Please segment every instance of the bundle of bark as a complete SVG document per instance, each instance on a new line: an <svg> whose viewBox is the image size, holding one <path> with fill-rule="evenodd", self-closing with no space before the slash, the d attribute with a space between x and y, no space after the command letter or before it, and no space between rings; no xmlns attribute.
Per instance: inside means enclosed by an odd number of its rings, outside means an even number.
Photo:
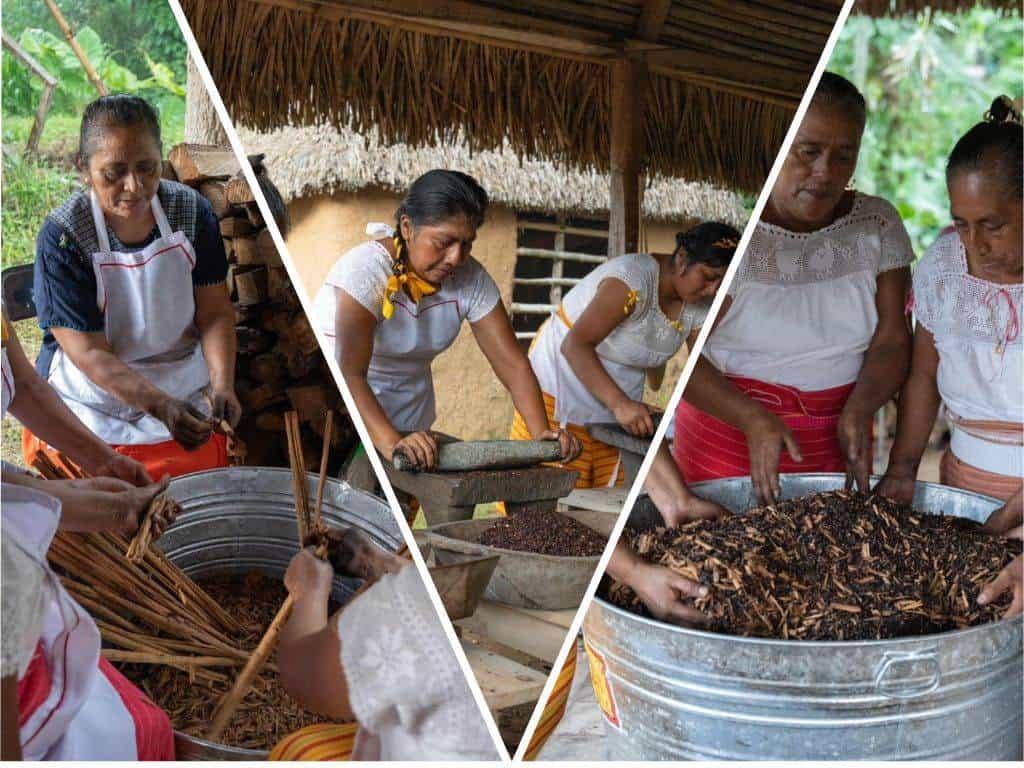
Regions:
<svg viewBox="0 0 1024 768"><path fill-rule="evenodd" d="M977 523L957 517L919 513L878 496L835 490L756 509L742 515L689 523L676 528L626 533L627 543L647 561L660 564L709 588L708 594L692 603L707 615L711 631L754 637L808 640L848 640L883 639L939 633L998 620L1010 600L1009 594L984 607L977 603L978 594L1021 550L1021 542L987 534ZM612 602L641 614L646 610L631 588L615 582L608 593Z"/></svg>
<svg viewBox="0 0 1024 768"><path fill-rule="evenodd" d="M253 466L288 466L284 413L295 409L302 423L302 451L306 470L316 471L319 467L327 411L345 409L310 325L250 187L229 147L184 143L171 148L163 175L195 188L210 202L218 218L229 262L228 285L235 309L238 352L236 387L244 412L236 431L247 449L241 463ZM267 175L262 154L249 157L282 234L287 232L287 211ZM333 431L331 474L336 474L342 461L356 445L357 437L348 420L340 420Z"/></svg>

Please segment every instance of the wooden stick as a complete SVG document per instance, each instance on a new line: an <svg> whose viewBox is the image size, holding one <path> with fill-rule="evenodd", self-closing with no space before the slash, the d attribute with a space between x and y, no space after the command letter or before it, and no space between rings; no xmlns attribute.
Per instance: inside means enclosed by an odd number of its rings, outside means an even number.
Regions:
<svg viewBox="0 0 1024 768"><path fill-rule="evenodd" d="M238 666L242 664L241 660L233 658L214 656L199 656L177 655L162 653L151 653L132 651L126 651L104 648L102 652L103 657L110 661L145 664L176 666L181 668L196 667L227 666Z"/></svg>
<svg viewBox="0 0 1024 768"><path fill-rule="evenodd" d="M108 91L98 73L88 59L84 51L75 38L74 32L58 7L53 0L43 0L47 6L75 55L82 65L87 77L102 97L108 95Z"/></svg>
<svg viewBox="0 0 1024 768"><path fill-rule="evenodd" d="M289 617L294 604L294 597L289 594L229 692L222 698L213 714L211 725L204 738L214 742L218 741L265 663L276 647L281 630Z"/></svg>
<svg viewBox="0 0 1024 768"><path fill-rule="evenodd" d="M331 446L334 410L327 410L323 437L323 446L320 467L320 471L316 495L313 517L313 525L315 529L321 528L321 511L326 481L327 469Z"/></svg>
<svg viewBox="0 0 1024 768"><path fill-rule="evenodd" d="M289 453L289 461L292 472L294 500L298 527L299 546L301 547L310 531L310 518L308 492L306 481L306 475L301 444L301 425L297 411L289 411L284 414Z"/></svg>

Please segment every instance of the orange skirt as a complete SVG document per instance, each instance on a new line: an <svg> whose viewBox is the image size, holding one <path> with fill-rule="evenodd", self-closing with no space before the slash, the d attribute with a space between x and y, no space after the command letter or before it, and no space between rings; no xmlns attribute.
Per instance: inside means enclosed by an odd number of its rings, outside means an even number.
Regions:
<svg viewBox="0 0 1024 768"><path fill-rule="evenodd" d="M195 451L186 451L180 444L173 440L147 445L111 445L116 452L134 459L143 465L153 480L158 481L166 475L176 477L194 472L228 466L227 437L215 432L210 439ZM22 453L27 466L32 466L37 455L41 453L59 464L59 452L38 438L27 429L22 430Z"/></svg>
<svg viewBox="0 0 1024 768"><path fill-rule="evenodd" d="M545 705L543 712L529 744L522 759L529 761L536 760L538 754L565 713L577 663L577 644L573 643L550 696Z"/></svg>
<svg viewBox="0 0 1024 768"><path fill-rule="evenodd" d="M940 460L940 483L946 485L992 497L1006 501L1021 489L1023 478L992 473L968 464L957 458L948 447Z"/></svg>
<svg viewBox="0 0 1024 768"><path fill-rule="evenodd" d="M566 429L580 440L583 450L579 457L571 463L557 465L580 473L575 488L598 488L624 484L624 472L620 464L619 450L593 438L584 427L573 424L567 424ZM516 440L531 440L532 436L520 413L516 410L510 430L510 438ZM555 397L543 392L544 404L550 430L557 430L560 425L555 419Z"/></svg>
<svg viewBox="0 0 1024 768"><path fill-rule="evenodd" d="M269 761L346 761L351 760L359 725L354 723L327 723L308 726L287 736L276 745L268 756Z"/></svg>

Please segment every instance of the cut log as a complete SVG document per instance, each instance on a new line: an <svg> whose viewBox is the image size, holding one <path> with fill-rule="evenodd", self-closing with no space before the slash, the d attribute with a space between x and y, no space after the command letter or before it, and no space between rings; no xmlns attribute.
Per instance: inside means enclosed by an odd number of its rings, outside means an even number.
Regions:
<svg viewBox="0 0 1024 768"><path fill-rule="evenodd" d="M273 336L259 329L241 326L235 328L236 334L237 346L239 355L255 355L268 351L273 347L274 341Z"/></svg>
<svg viewBox="0 0 1024 768"><path fill-rule="evenodd" d="M297 413L301 421L308 423L318 419L322 422L329 407L327 393L325 387L320 385L308 385L304 386L288 387L286 391L287 396L293 408Z"/></svg>
<svg viewBox="0 0 1024 768"><path fill-rule="evenodd" d="M254 427L262 431L271 432L285 432L284 410L269 409L261 412L252 417L252 423Z"/></svg>
<svg viewBox="0 0 1024 768"><path fill-rule="evenodd" d="M293 308L299 306L299 301L286 269L282 266L269 266L268 271L268 294L271 300L287 305Z"/></svg>
<svg viewBox="0 0 1024 768"><path fill-rule="evenodd" d="M259 255L260 263L274 267L280 267L284 265L278 250L268 229L261 230L256 238L256 245ZM287 274L285 276L287 280Z"/></svg>
<svg viewBox="0 0 1024 768"><path fill-rule="evenodd" d="M262 229L265 225L263 217L257 205L253 202L245 205L246 214L249 221L255 229Z"/></svg>
<svg viewBox="0 0 1024 768"><path fill-rule="evenodd" d="M253 388L245 388L239 387L239 397L245 409L251 412L260 411L271 406L286 403L289 399L284 389L283 383L269 382Z"/></svg>
<svg viewBox="0 0 1024 768"><path fill-rule="evenodd" d="M257 247L256 239L250 236L232 238L231 243L232 256L235 262L240 266L253 266L262 264Z"/></svg>
<svg viewBox="0 0 1024 768"><path fill-rule="evenodd" d="M232 151L224 147L212 145L181 143L171 149L168 158L180 182L196 187L203 182L214 180L226 181L239 172L239 165Z"/></svg>
<svg viewBox="0 0 1024 768"><path fill-rule="evenodd" d="M250 378L259 383L282 381L286 378L287 371L285 357L275 350L263 354L254 356L248 361L248 369Z"/></svg>
<svg viewBox="0 0 1024 768"><path fill-rule="evenodd" d="M259 304L267 300L267 271L265 267L259 266L243 269L235 268L235 287L237 294L237 300L240 305L245 306Z"/></svg>
<svg viewBox="0 0 1024 768"><path fill-rule="evenodd" d="M288 377L294 381L308 376L318 369L321 358L319 352L307 354L287 340L279 340L275 350L283 358Z"/></svg>
<svg viewBox="0 0 1024 768"><path fill-rule="evenodd" d="M198 188L201 195L209 201L217 218L222 219L229 213L231 207L227 200L224 188L224 183L220 181L207 181L200 184Z"/></svg>
<svg viewBox="0 0 1024 768"><path fill-rule="evenodd" d="M247 218L236 215L232 215L220 221L220 231L222 236L227 238L238 237L250 234L254 232L254 228Z"/></svg>
<svg viewBox="0 0 1024 768"><path fill-rule="evenodd" d="M235 315L235 325L250 325L258 320L258 306L249 307L234 305Z"/></svg>
<svg viewBox="0 0 1024 768"><path fill-rule="evenodd" d="M173 167L170 162L166 160L162 162L162 167L161 178L166 180L175 181L179 181Z"/></svg>
<svg viewBox="0 0 1024 768"><path fill-rule="evenodd" d="M306 354L312 354L320 349L312 328L304 312L300 310L292 314L287 330L282 335L293 344Z"/></svg>
<svg viewBox="0 0 1024 768"><path fill-rule="evenodd" d="M241 176L235 176L228 181L226 188L226 193L228 201L232 204L241 206L255 203L255 197L251 189L247 180Z"/></svg>
<svg viewBox="0 0 1024 768"><path fill-rule="evenodd" d="M235 282L235 266L230 263L229 264L225 279L226 286L230 297L234 300L236 287ZM230 249L228 249L228 259L231 260Z"/></svg>

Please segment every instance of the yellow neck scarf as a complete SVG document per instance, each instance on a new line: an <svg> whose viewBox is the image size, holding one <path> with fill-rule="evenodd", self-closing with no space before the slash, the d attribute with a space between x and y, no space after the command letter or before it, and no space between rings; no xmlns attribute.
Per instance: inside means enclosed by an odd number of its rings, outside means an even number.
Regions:
<svg viewBox="0 0 1024 768"><path fill-rule="evenodd" d="M394 240L395 254L392 267L394 274L388 278L384 299L382 305L382 314L385 320L393 316L394 308L393 299L404 287L414 303L418 303L423 296L431 295L437 291L437 287L410 271L407 266L402 260L402 241L396 236Z"/></svg>

